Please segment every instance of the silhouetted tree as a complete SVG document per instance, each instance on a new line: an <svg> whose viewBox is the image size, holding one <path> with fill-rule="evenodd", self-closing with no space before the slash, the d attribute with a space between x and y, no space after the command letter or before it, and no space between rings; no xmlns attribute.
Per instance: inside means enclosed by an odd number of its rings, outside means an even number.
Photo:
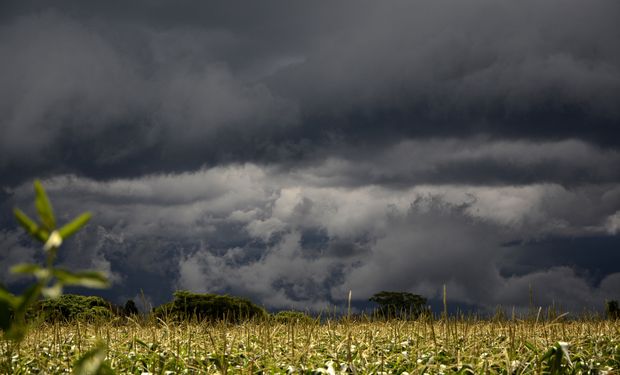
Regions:
<svg viewBox="0 0 620 375"><path fill-rule="evenodd" d="M620 319L620 308L619 304L617 300L610 300L612 301L607 301L606 306L606 315L608 319Z"/></svg>
<svg viewBox="0 0 620 375"><path fill-rule="evenodd" d="M254 318L266 317L267 313L263 308L256 305L250 301L244 298L226 295L204 294L192 293L188 291L175 291L173 301L159 306L153 310L154 316L166 319L169 318L182 320L195 318L201 320L205 319L214 321L221 320L236 322Z"/></svg>
<svg viewBox="0 0 620 375"><path fill-rule="evenodd" d="M419 295L406 292L396 292L382 291L375 294L368 300L379 304L379 313L386 318L405 318L416 319L425 309L427 299Z"/></svg>
<svg viewBox="0 0 620 375"><path fill-rule="evenodd" d="M124 309L124 314L127 316L136 315L140 312L139 311L135 303L132 299L129 299L125 304Z"/></svg>

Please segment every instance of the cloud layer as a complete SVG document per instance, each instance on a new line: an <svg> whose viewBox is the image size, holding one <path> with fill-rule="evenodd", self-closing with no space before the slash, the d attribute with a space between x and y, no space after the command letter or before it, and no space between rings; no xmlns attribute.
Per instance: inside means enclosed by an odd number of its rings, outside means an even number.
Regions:
<svg viewBox="0 0 620 375"><path fill-rule="evenodd" d="M40 256L10 218L11 206L29 207L32 179L42 177L64 219L90 208L97 215L87 231L68 243L60 260L68 266L106 270L116 285L107 295L120 302L144 291L153 303L165 302L174 288L241 294L273 308L319 308L341 301L351 289L359 305L380 289L409 290L435 299L445 283L454 302L491 309L497 304L527 306L531 284L541 305L559 302L573 309L600 307L604 298L618 298L617 248L620 223L620 107L619 3L613 0L524 2L469 1L315 2L311 5L276 0L258 3L171 2L106 2L105 7L69 0L46 4L35 2L3 2L0 10L0 242L7 251L0 256L3 266ZM3 271L3 283L16 283Z"/></svg>
<svg viewBox="0 0 620 375"><path fill-rule="evenodd" d="M281 174L278 169L247 164L201 170L197 172L101 182L73 176L58 177L44 182L55 204L66 212L65 220L87 206L96 216L88 230L66 244L61 260L68 267L105 269L113 278L116 296L134 296L141 288L154 302L164 302L175 288L246 295L272 308L322 308L341 302L352 289L359 303L381 289L411 290L430 297L438 297L443 283L449 286L451 300L491 310L496 304L527 306L531 285L540 304L560 303L574 309L599 307L613 290L617 273L604 265L617 263L618 255L603 248L560 246L560 258L552 245L562 238L609 238L611 248L619 243L617 236L608 237L619 205L620 191L615 185L583 187L569 190L557 184L539 184L516 187L457 185L420 185L405 189L373 185L345 187L318 185L296 176ZM31 197L29 184L12 191L15 204L27 208ZM19 232L7 231L4 239L16 238ZM588 257L599 257L598 261L587 262ZM299 170L305 177L311 172ZM579 263L590 268L579 269Z"/></svg>
<svg viewBox="0 0 620 375"><path fill-rule="evenodd" d="M231 12L231 7L200 3L143 5L152 16L111 3L107 8L92 8L70 1L47 7L8 5L6 20L0 30L0 51L5 57L0 65L0 118L2 161L0 167L10 183L20 182L32 173L76 172L97 178L192 170L201 166L233 161L292 163L321 159L344 148L384 148L407 139L484 136L491 138L548 141L577 139L617 149L619 111L615 103L620 93L620 50L615 42L617 3L599 0L587 5L574 1L508 4L480 0L458 5L451 2L399 2L389 5L372 2L306 5L272 2L258 8L251 21ZM501 181L512 182L510 172Z"/></svg>

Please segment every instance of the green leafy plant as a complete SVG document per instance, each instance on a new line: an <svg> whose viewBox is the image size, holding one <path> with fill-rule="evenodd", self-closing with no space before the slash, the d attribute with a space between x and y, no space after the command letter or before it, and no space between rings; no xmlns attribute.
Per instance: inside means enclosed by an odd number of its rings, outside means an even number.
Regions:
<svg viewBox="0 0 620 375"><path fill-rule="evenodd" d="M75 233L89 221L92 215L88 212L83 213L67 224L59 228L57 226L51 203L41 183L37 180L34 184L35 194L35 205L39 218L37 223L17 207L13 210L17 220L26 231L35 239L41 242L46 255L46 265L43 267L37 264L27 263L15 265L11 269L11 273L35 276L36 282L21 295L13 295L3 288L0 292L0 318L0 326L4 333L4 337L13 340L20 340L26 332L25 318L29 307L33 305L42 296L49 298L56 298L61 295L64 286L81 286L93 288L104 288L108 286L107 278L100 273L91 271L79 272L74 272L61 268L55 267L54 263L56 259L58 250L63 241Z"/></svg>
<svg viewBox="0 0 620 375"><path fill-rule="evenodd" d="M4 288L0 287L0 328L3 333L3 338L16 342L20 342L27 332L26 316L30 308L37 303L42 296L46 298L53 299L60 297L65 286L80 286L92 288L106 288L108 284L107 278L101 273L92 271L76 272L54 266L59 248L65 240L87 224L91 217L90 212L85 212L63 226L57 227L56 219L50 201L40 181L36 180L34 184L35 196L35 205L38 216L38 222L32 219L20 209L14 208L14 215L21 226L36 240L42 243L46 258L45 266L29 263L19 264L12 267L11 272L17 274L33 276L37 280L20 295L14 295ZM100 345L85 354L76 362L75 373L86 374L111 373L109 366L104 362L105 352Z"/></svg>

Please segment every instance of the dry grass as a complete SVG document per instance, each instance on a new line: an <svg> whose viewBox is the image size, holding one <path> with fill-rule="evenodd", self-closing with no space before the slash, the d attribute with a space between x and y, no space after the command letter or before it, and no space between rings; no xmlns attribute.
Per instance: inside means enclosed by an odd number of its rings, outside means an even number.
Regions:
<svg viewBox="0 0 620 375"><path fill-rule="evenodd" d="M516 373L616 373L620 367L620 323L612 321L595 319L571 321L476 320L463 318L437 321L429 320L374 322L348 320L281 324L268 320L237 325L190 322L175 323L124 321L112 321L95 323L45 324L31 330L19 347L11 347L6 341L2 347L2 373L56 373L69 372L75 360L99 341L108 346L108 363L119 373L141 374L206 373L359 373ZM569 343L567 354L561 351L558 342Z"/></svg>

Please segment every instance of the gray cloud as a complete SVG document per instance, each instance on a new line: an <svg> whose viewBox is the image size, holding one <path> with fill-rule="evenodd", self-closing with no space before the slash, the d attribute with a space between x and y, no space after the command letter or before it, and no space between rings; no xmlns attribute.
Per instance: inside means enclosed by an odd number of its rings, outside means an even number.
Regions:
<svg viewBox="0 0 620 375"><path fill-rule="evenodd" d="M18 281L19 277L10 273L10 268L14 265L21 263L33 263L36 259L36 254L35 250L27 245L25 239L21 237L18 232L4 230L0 232L0 247L3 251L0 255L1 264L0 269L1 272L0 283L10 283Z"/></svg>
<svg viewBox="0 0 620 375"><path fill-rule="evenodd" d="M160 3L92 7L69 1L43 6L32 3L6 6L6 21L0 29L0 51L5 58L0 65L0 128L3 132L0 168L11 185L34 174L77 173L97 178L125 177L151 173L194 170L202 166L241 161L296 164L339 153L343 147L387 148L406 139L447 138L456 139L480 135L496 139L514 138L540 142L573 141L608 145L617 151L617 99L620 94L620 51L615 43L617 3L602 0L587 4L567 0L539 3L502 4L477 0L466 4L447 2L398 2L388 5L371 2L305 5L269 1L253 10L253 18L245 19L229 6L188 2L183 6ZM439 174L459 178L458 170L469 176L493 174L500 183L535 183L543 173L501 172L505 164L481 161L482 172L448 165ZM561 170L546 177L564 183L584 173L575 166L572 171ZM601 165L593 179L617 178ZM554 171L553 160L538 168Z"/></svg>
<svg viewBox="0 0 620 375"><path fill-rule="evenodd" d="M404 289L436 297L445 282L454 301L490 309L496 304L526 305L529 285L545 285L537 296L540 304L563 301L572 308L595 305L616 292L617 274L607 266L618 259L609 249L618 244L620 201L619 147L620 49L617 44L619 3L612 0L501 3L494 1L315 2L311 5L278 0L258 3L173 2L108 2L98 5L66 0L48 4L35 1L3 2L0 6L0 182L0 241L6 249L2 264L38 258L38 250L19 234L10 215L11 206L30 207L32 178L43 177L64 222L88 207L97 217L87 230L67 243L60 260L66 267L103 269L116 283L109 296L118 300L145 293L149 302L164 302L175 288L243 294L271 307L319 308L342 301L351 288L359 304L378 289Z"/></svg>
<svg viewBox="0 0 620 375"><path fill-rule="evenodd" d="M617 186L587 186L570 190L557 185L544 184L515 187L447 185L420 185L405 190L371 185L353 188L311 183L313 179L284 174L277 170L249 164L201 170L197 172L104 182L64 175L44 182L64 222L87 206L96 216L89 229L66 243L60 259L63 265L78 268L95 268L108 272L115 282L115 296L134 296L142 289L154 303L164 302L175 288L246 295L272 308L324 308L331 303L340 303L352 289L359 303L380 289L404 289L438 299L442 284L449 286L451 302L477 305L490 311L496 304L527 306L530 284L537 291L538 304L561 302L573 309L599 306L613 291L613 270L599 266L616 260L612 252L597 251L598 262L589 258L595 246L617 246L617 236L609 236L609 218L616 215ZM28 207L31 187L24 185L11 192L14 205ZM599 244L563 240L569 238L598 238ZM578 286L583 293L568 299L569 285ZM596 273L595 278L574 270L575 264ZM554 288L545 287L553 278Z"/></svg>

